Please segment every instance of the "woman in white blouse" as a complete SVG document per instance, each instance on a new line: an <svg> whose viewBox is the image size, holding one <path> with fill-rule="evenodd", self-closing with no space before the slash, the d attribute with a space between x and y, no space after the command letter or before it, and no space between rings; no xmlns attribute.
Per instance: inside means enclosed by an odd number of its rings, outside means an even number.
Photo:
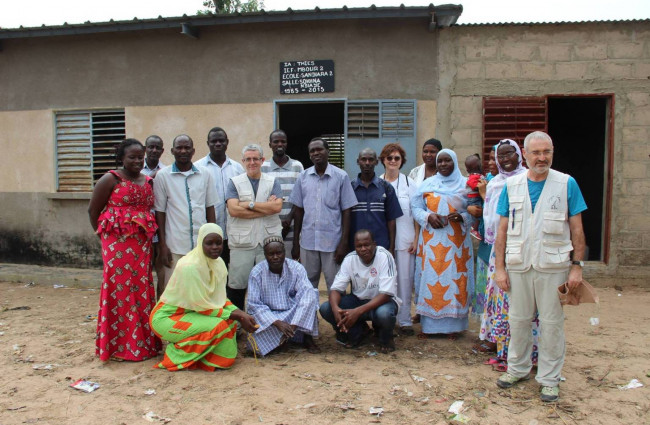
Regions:
<svg viewBox="0 0 650 425"><path fill-rule="evenodd" d="M397 270L397 295L403 302L397 317L397 321L401 335L414 335L411 313L411 304L414 280L416 244L415 239L415 223L411 215L410 198L415 193L417 186L414 180L401 173L400 170L406 161L405 152L401 145L397 143L391 143L384 146L379 159L387 171L381 177L392 185L395 190L403 215L396 220L395 255Z"/></svg>

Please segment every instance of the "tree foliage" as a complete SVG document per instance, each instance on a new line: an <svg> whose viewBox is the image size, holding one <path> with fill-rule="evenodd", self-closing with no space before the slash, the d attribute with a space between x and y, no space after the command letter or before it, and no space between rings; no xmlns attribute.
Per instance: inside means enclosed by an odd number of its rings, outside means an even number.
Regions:
<svg viewBox="0 0 650 425"><path fill-rule="evenodd" d="M197 11L198 16L212 13L221 14L226 14L242 12L253 12L258 11L264 7L263 0L250 0L246 1L238 0L203 0L203 6L207 9Z"/></svg>

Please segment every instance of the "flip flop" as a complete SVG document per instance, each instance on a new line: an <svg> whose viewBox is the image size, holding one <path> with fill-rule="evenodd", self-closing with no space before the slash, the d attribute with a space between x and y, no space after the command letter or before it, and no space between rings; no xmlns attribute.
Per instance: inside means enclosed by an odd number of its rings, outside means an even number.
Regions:
<svg viewBox="0 0 650 425"><path fill-rule="evenodd" d="M501 363L497 358L491 358L487 360L482 364L489 365L495 365Z"/></svg>

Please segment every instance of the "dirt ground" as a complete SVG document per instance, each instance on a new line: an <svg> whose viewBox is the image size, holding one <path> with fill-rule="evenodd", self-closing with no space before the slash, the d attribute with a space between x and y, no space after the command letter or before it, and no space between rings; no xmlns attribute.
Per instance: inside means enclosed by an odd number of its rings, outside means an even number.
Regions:
<svg viewBox="0 0 650 425"><path fill-rule="evenodd" d="M356 350L347 350L334 343L332 329L320 321L322 355L311 355L298 348L259 360L240 354L232 370L209 373L201 371L169 372L152 368L156 359L138 363L100 362L94 355L95 322L85 316L97 314L98 290L62 288L36 284L0 283L0 393L0 424L42 423L47 424L145 424L148 411L171 420L171 424L241 424L448 423L450 405L455 401L464 401L462 414L470 424L650 424L650 343L648 324L650 320L650 290L631 287L599 289L601 306L587 305L566 308L567 352L560 404L541 404L538 384L533 380L505 392L494 385L499 374L483 364L490 356L471 352L476 339L477 322L458 340L397 337L397 351L389 355L376 354L377 347L371 344ZM90 394L69 387L73 381L83 378L99 383L101 387ZM636 377L645 387L625 390L617 388ZM370 408L384 408L381 416L369 414ZM590 317L599 317L600 326L591 326Z"/></svg>

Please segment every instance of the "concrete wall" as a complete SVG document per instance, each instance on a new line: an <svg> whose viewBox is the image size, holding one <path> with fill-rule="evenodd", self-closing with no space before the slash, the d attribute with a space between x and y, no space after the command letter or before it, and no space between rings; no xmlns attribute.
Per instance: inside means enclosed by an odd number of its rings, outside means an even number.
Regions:
<svg viewBox="0 0 650 425"><path fill-rule="evenodd" d="M47 110L0 112L0 145L4 153L0 156L0 167L3 171L0 180L0 197L3 192L50 192L55 190L54 149L53 131L54 125L52 112Z"/></svg>
<svg viewBox="0 0 650 425"><path fill-rule="evenodd" d="M650 270L650 222L647 218L650 211L650 201L646 195L650 190L650 70L650 23L618 23L455 27L441 31L439 40L440 94L438 109L438 134L462 157L478 150L482 139L482 97L487 96L529 96L613 93L615 102L614 127L614 158L612 220L609 264L591 265L591 271L599 274L623 276L647 276Z"/></svg>
<svg viewBox="0 0 650 425"><path fill-rule="evenodd" d="M436 32L428 32L425 22L393 20L240 25L203 29L199 40L180 35L177 29L140 32L116 33L3 41L2 63L12 65L0 67L0 81L4 82L0 91L0 110L101 108L152 105L185 105L271 102L280 96L279 63L288 60L333 59L335 64L336 91L318 97L345 97L357 99L384 98L400 98L435 99L436 85L430 83L436 79ZM283 95L281 99L306 98L306 95Z"/></svg>

